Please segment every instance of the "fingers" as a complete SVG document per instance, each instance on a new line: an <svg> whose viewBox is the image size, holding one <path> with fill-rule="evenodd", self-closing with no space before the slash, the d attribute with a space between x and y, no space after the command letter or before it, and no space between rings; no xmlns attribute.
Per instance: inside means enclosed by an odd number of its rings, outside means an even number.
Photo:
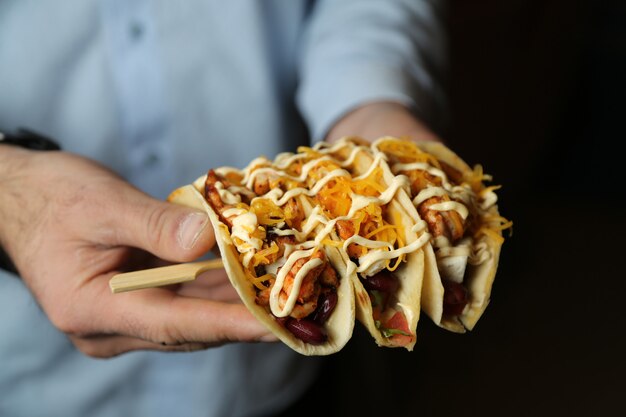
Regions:
<svg viewBox="0 0 626 417"><path fill-rule="evenodd" d="M69 311L52 321L58 328L69 335L77 347L86 354L95 357L108 357L132 350L144 349L170 351L185 351L201 349L232 342L272 342L278 339L250 313L244 305L225 303L211 300L181 296L169 290L160 288L117 294L112 294L106 290L106 280L97 279L91 282L79 298L74 299L72 303L72 311L91 311L89 316L73 314Z"/></svg>
<svg viewBox="0 0 626 417"><path fill-rule="evenodd" d="M219 344L232 342L276 341L275 336L251 314L244 305L214 301L208 284L202 295L209 299L182 296L167 289L159 288L116 294L109 293L107 279L97 279L91 281L83 290L81 297L73 300L73 311L91 311L89 318L72 315L63 322L63 330L67 333L83 337L95 334L112 334L139 338L156 344L175 345L190 343ZM222 291L222 285L216 285Z"/></svg>
<svg viewBox="0 0 626 417"><path fill-rule="evenodd" d="M128 352L139 350L151 350L169 352L191 352L217 346L217 344L193 343L188 343L177 345L169 345L159 344L132 337L124 336L100 335L102 336L85 337L70 336L70 339L79 351L88 356L96 358L110 358Z"/></svg>
<svg viewBox="0 0 626 417"><path fill-rule="evenodd" d="M196 342L209 344L231 342L273 341L275 337L241 304L231 304L197 298L183 297L164 290L152 290L137 297L132 297L138 294L127 294L129 297L120 297L118 309L124 312L114 324L117 333L138 337L158 344L173 345Z"/></svg>
<svg viewBox="0 0 626 417"><path fill-rule="evenodd" d="M131 246L141 248L163 259L174 262L186 262L196 259L208 251L215 244L215 236L207 214L198 210L157 200L133 189L120 193L117 200L113 199L110 203L111 207L107 221L107 225L118 232L109 235L106 244Z"/></svg>

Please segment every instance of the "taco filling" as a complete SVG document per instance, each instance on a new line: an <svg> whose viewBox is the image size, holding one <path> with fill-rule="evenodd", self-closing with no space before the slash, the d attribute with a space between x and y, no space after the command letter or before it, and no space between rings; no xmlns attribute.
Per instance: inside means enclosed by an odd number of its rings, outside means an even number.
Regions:
<svg viewBox="0 0 626 417"><path fill-rule="evenodd" d="M290 236L298 242L314 237L315 244L339 250L347 266L347 275L357 280L356 284L366 295L357 298L358 303L367 303L369 313L363 313L369 330L378 334L377 342L386 345L411 347L415 340L415 329L419 312L419 295L407 295L412 292L419 292L421 281L420 269L408 279L399 279L390 274L407 264L407 258L428 242L427 232L419 239L414 238L409 242L404 234L420 232L405 220L400 211L391 209L395 195L400 188L407 186L404 177L385 183L381 159L359 173L355 166L363 160L366 149L346 140L332 147L322 149L323 144L314 148L300 147L297 153L281 153L272 162L260 158L250 164L240 182L260 195L254 201L262 199L276 207L281 207L285 213L294 211L287 201L295 201L298 208L306 207L305 219L299 218L300 226L292 230L274 228L273 233L282 236ZM318 279L321 283L320 295L317 304L330 305L334 304L333 291L326 290L324 283L326 275L323 271ZM279 294L278 290L269 289L271 283L256 296L260 303L272 302L268 294ZM307 305L308 286L302 296L296 298L307 313L315 307ZM380 288L362 282L382 282L384 276L396 283ZM405 312L408 308L411 312L408 318ZM312 276L317 274L317 270L312 270ZM286 274L289 281L292 274ZM277 279L278 285L284 285ZM296 308L296 316L300 315Z"/></svg>
<svg viewBox="0 0 626 417"><path fill-rule="evenodd" d="M401 177L394 178L389 184L384 177L380 159L373 161L366 170L362 167L365 150L348 141L344 141L326 148L319 144L314 148L301 148L301 153L318 162L310 171L308 180L310 185L325 181L312 198L312 204L321 209L322 214L330 220L327 224L339 239L340 249L349 262L348 269L358 277L358 281L367 292L369 300L356 299L370 304L369 308L375 328L389 346L407 346L415 342L415 319L411 325L405 314L398 292L403 283L394 273L407 262L407 255L416 251L428 241L428 235L423 233L423 238L407 242L405 227L413 233L421 231L420 226L407 224L405 218L397 208L392 208L392 202L397 191L405 186L405 179ZM419 276L408 278L419 284Z"/></svg>
<svg viewBox="0 0 626 417"><path fill-rule="evenodd" d="M412 200L420 216L428 225L437 262L437 266L443 288L443 319L457 317L466 312L471 301L471 292L469 288L468 277L475 268L487 262L494 256L490 240L502 244L501 230L511 227L512 223L497 214L496 205L497 197L494 191L500 187L496 186L485 187L484 182L492 179L484 174L480 165L463 171L443 160L423 150L417 145L409 141L392 138L383 138L375 142L372 147L375 152L380 151L387 157L393 173L397 175L405 175L409 180Z"/></svg>
<svg viewBox="0 0 626 417"><path fill-rule="evenodd" d="M323 326L332 314L337 303L337 289L339 285L339 278L322 245L306 239L309 235L299 230L305 217L303 209L295 197L287 199L279 206L275 200L259 196L252 190L263 191L258 184L251 189L242 184L245 176L233 169L222 169L220 173L210 169L207 175L205 185L205 199L228 228L230 239L236 248L247 279L253 284L256 290L255 303L266 308L274 318L297 338L309 344L323 344L328 338Z"/></svg>

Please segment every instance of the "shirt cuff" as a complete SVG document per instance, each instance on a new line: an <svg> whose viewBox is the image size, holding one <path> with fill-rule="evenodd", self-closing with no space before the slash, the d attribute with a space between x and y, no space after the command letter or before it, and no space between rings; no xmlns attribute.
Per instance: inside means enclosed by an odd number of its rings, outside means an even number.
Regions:
<svg viewBox="0 0 626 417"><path fill-rule="evenodd" d="M349 112L365 104L382 101L393 101L404 105L418 114L427 111L428 103L418 103L415 98L429 95L421 94L414 79L400 69L381 63L369 63L344 65L340 69L330 68L319 73L315 79L311 79L301 85L298 94L298 103L303 116L307 122L310 130L312 142L323 140L326 135L333 125Z"/></svg>

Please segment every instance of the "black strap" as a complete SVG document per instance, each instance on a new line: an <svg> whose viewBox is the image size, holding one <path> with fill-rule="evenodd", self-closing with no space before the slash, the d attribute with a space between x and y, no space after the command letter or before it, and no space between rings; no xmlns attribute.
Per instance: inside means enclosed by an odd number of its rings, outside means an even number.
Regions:
<svg viewBox="0 0 626 417"><path fill-rule="evenodd" d="M21 147L33 150L48 151L57 151L61 149L60 145L52 139L41 134L28 129L21 128L14 134L0 133L0 144L7 144Z"/></svg>
<svg viewBox="0 0 626 417"><path fill-rule="evenodd" d="M0 269L1 269L17 274L17 271L12 261L8 255L5 252L1 246L0 249Z"/></svg>

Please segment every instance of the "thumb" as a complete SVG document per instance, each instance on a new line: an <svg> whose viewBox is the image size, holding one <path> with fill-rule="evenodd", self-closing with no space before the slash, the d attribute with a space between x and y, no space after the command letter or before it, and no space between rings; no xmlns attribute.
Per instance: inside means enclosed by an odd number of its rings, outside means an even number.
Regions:
<svg viewBox="0 0 626 417"><path fill-rule="evenodd" d="M112 235L118 240L114 244L136 247L147 251L162 259L174 262L186 262L191 261L203 255L212 248L215 243L215 235L206 212L154 199L146 195L141 194L141 198L124 211L124 215L120 217L123 224L118 224L119 232Z"/></svg>

